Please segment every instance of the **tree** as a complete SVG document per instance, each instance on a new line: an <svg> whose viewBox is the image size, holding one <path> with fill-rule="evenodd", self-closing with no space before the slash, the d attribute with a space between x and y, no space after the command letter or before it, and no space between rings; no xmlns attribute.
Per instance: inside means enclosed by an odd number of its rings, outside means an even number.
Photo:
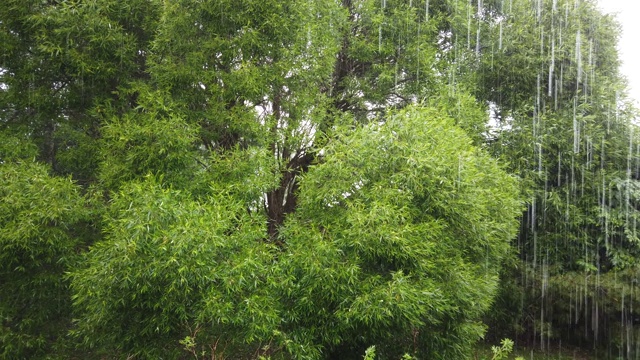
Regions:
<svg viewBox="0 0 640 360"><path fill-rule="evenodd" d="M91 217L95 215L86 198L81 195L80 188L68 178L51 177L47 166L33 161L35 146L16 137L0 136L0 243L0 316L2 323L0 330L0 355L7 359L42 358L55 352L64 353L66 344L66 332L70 325L71 299L65 272L78 264L78 254L86 245L86 239L93 237Z"/></svg>
<svg viewBox="0 0 640 360"><path fill-rule="evenodd" d="M384 124L369 124L353 130L344 129L326 146L323 162L311 168L301 181L300 206L282 230L288 246L282 263L285 273L281 291L290 306L285 314L286 326L292 337L323 345L330 355L358 359L371 344L376 344L379 356L398 358L408 351L419 358L442 359L467 358L473 345L485 330L479 321L497 284L498 265L509 252L508 242L513 236L518 223L514 217L520 210L516 180L502 171L494 161L470 144L470 138L449 119L434 109L410 108L389 115Z"/></svg>
<svg viewBox="0 0 640 360"><path fill-rule="evenodd" d="M416 108L392 114L383 125L372 124L354 129L341 126L324 150L323 163L311 167L300 184L299 207L280 232L281 248L264 241L266 215L246 211L246 201L224 192L212 193L202 200L194 200L189 193L164 188L152 177L141 183L129 181L112 201L105 223L105 238L87 254L85 265L72 273L75 304L79 312L76 333L88 345L104 350L119 349L119 356L179 356L181 340L188 351L245 358L261 353L283 358L359 357L370 344L378 344L380 353L390 357L410 351L431 358L464 358L484 330L479 320L491 302L501 261L509 251L508 241L514 235L520 204L516 196L518 183L485 154L470 145L470 139L447 118L432 110Z"/></svg>
<svg viewBox="0 0 640 360"><path fill-rule="evenodd" d="M1 78L0 105L2 112L1 128L30 134L31 139L39 148L38 159L50 164L56 174L70 175L84 184L95 182L99 155L100 128L104 122L107 110L113 110L119 114L138 105L134 94L127 90L132 82L148 78L147 61L150 39L156 30L159 12L157 2L144 0L120 2L104 0L84 2L34 1L20 1L8 0L0 11L1 54L0 59Z"/></svg>
<svg viewBox="0 0 640 360"><path fill-rule="evenodd" d="M46 256L52 262L68 252L81 255L53 272L70 274L48 298L75 304L74 345L88 356L180 357L186 354L242 357L319 358L335 356L356 357L372 344L386 358L407 352L426 357L462 358L483 332L480 320L496 292L496 276L505 258L515 265L504 272L501 293L518 288L539 321L523 324L530 339L550 340L548 328L578 333L557 313L568 307L565 297L547 292L577 275L631 270L636 263L637 141L632 109L625 105L615 48L616 24L597 12L591 1L342 0L232 1L156 0L10 1L0 12L0 137L24 140L35 147L6 146L0 168L31 180L37 174L62 192L33 204L58 206L60 220L54 223L65 249ZM521 192L531 201L521 217L519 238L511 245L520 262L506 255ZM478 148L488 150L522 180L518 185ZM29 188L15 175L1 187L12 199L15 188ZM525 311L505 295L497 303L516 310L505 317L513 320ZM39 349L52 349L60 336L51 334ZM33 210L6 209L8 218ZM71 323L71 314L64 309L58 322ZM92 222L76 216L76 210L90 215ZM20 312L15 302L5 312ZM13 221L2 225L12 233Z"/></svg>
<svg viewBox="0 0 640 360"><path fill-rule="evenodd" d="M613 350L611 335L602 330L606 321L617 322L619 309L601 295L605 290L618 291L623 289L599 283L619 271L636 266L637 242L636 237L637 215L633 191L635 180L637 128L633 123L634 111L624 100L624 82L617 70L618 62L615 46L619 30L613 19L600 13L593 1L536 1L532 2L514 2L495 18L493 28L500 31L487 32L484 43L496 50L479 64L477 96L494 103L494 116L499 125L492 142L493 152L511 165L510 170L523 178L530 198L528 209L523 215L520 233L516 244L522 261L519 272L510 273L505 281L505 301L498 300L498 312L510 307L515 313L501 315L503 319L515 319L521 316L522 322L508 329L508 336L518 328L524 329L524 338L546 349L549 341L598 344ZM513 301L514 284L518 284L525 303L523 308L504 305ZM589 308L577 317L576 307ZM581 286L571 279L588 279ZM576 290L580 294L582 306L576 303ZM565 315L574 310L574 316Z"/></svg>
<svg viewBox="0 0 640 360"><path fill-rule="evenodd" d="M128 182L114 197L104 220L105 239L95 245L71 275L77 318L73 332L88 349L93 349L97 355L144 358L181 358L187 350L196 354L209 353L213 356L230 356L236 358L248 358L269 342L280 320L278 299L267 289L272 277L273 249L262 241L264 234L264 219L262 215L246 213L243 202L223 193L212 195L201 201L194 200L189 193L164 188L151 176L142 181Z"/></svg>

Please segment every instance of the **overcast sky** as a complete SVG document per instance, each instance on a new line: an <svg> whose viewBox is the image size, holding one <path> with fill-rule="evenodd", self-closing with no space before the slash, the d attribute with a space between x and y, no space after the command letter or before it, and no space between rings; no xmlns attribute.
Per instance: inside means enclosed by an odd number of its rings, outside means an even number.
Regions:
<svg viewBox="0 0 640 360"><path fill-rule="evenodd" d="M621 72L629 79L630 90L629 94L640 106L640 0L598 0L600 8L606 13L614 13L624 29L619 44L619 51L622 62Z"/></svg>

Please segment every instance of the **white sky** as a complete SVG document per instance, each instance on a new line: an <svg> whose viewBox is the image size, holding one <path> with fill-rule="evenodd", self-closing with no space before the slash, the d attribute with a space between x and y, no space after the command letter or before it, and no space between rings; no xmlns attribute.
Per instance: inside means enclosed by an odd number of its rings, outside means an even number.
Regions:
<svg viewBox="0 0 640 360"><path fill-rule="evenodd" d="M640 0L598 0L599 7L606 13L613 13L622 26L622 35L618 45L620 57L622 64L621 71L627 78L629 82L629 95L636 100L636 104L640 105Z"/></svg>

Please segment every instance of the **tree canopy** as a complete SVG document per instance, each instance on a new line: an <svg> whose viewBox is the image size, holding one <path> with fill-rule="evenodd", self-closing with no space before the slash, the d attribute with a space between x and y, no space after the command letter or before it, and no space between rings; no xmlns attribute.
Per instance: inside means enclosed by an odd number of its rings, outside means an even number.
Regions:
<svg viewBox="0 0 640 360"><path fill-rule="evenodd" d="M479 338L508 337L547 349L552 342L594 345L622 357L635 357L640 339L633 327L637 297L640 144L634 109L626 99L615 46L619 30L614 18L600 13L592 0L303 0L178 0L94 0L60 1L6 0L0 11L0 352L4 358L188 358L357 359L373 344L379 358L467 359Z"/></svg>

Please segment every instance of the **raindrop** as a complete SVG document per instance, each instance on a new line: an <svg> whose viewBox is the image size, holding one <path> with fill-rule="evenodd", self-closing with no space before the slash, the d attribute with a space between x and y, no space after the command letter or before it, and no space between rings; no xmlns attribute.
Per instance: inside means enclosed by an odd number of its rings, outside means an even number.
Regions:
<svg viewBox="0 0 640 360"><path fill-rule="evenodd" d="M577 65L577 86L578 88L581 82L582 68L581 44L581 31L582 30L578 29L576 37L575 54L575 61Z"/></svg>
<svg viewBox="0 0 640 360"><path fill-rule="evenodd" d="M560 80L559 89L561 95L563 92L564 73L564 63L561 63L560 70Z"/></svg>
<svg viewBox="0 0 640 360"><path fill-rule="evenodd" d="M499 24L499 50L502 50L503 44L503 21L500 21Z"/></svg>
<svg viewBox="0 0 640 360"><path fill-rule="evenodd" d="M621 311L621 325L622 329L620 337L621 335L620 357L622 357L622 350L624 346L625 341L624 340L624 325L626 321L625 317L626 313L625 308L625 296L626 298L625 290L626 290L624 285L623 284L622 291L622 300Z"/></svg>
<svg viewBox="0 0 640 360"><path fill-rule="evenodd" d="M534 258L533 259L533 263L536 264L537 262L537 237L536 216L536 196L532 197L531 208L531 228L533 235L534 245L533 254Z"/></svg>
<svg viewBox="0 0 640 360"><path fill-rule="evenodd" d="M426 0L425 9L425 21L428 21L429 19L429 0Z"/></svg>
<svg viewBox="0 0 640 360"><path fill-rule="evenodd" d="M420 80L420 44L418 44L417 49L417 62L416 79L416 83L419 84ZM418 38L420 38L421 28L421 24L419 21L418 25L417 34Z"/></svg>
<svg viewBox="0 0 640 360"><path fill-rule="evenodd" d="M551 62L549 67L548 86L548 95L550 98L553 94L553 75L555 68L555 39L552 39L551 44Z"/></svg>
<svg viewBox="0 0 640 360"><path fill-rule="evenodd" d="M625 226L627 230L629 227L629 211L630 197L631 175L631 164L633 153L633 143L634 127L629 125L629 149L627 161L627 167L626 172L627 182L625 188Z"/></svg>
<svg viewBox="0 0 640 360"><path fill-rule="evenodd" d="M480 52L480 35L481 31L480 29L480 25L479 23L476 32L476 46L475 51L477 56L479 56Z"/></svg>
<svg viewBox="0 0 640 360"><path fill-rule="evenodd" d="M469 5L467 8L467 49L470 49L470 45L471 27L471 8Z"/></svg>
<svg viewBox="0 0 640 360"><path fill-rule="evenodd" d="M560 187L562 182L561 180L562 176L562 154L559 150L558 155L558 165L557 182L557 186Z"/></svg>
<svg viewBox="0 0 640 360"><path fill-rule="evenodd" d="M537 18L538 22L541 22L542 16L542 0L537 0L537 11L536 9Z"/></svg>
<svg viewBox="0 0 640 360"><path fill-rule="evenodd" d="M395 64L394 79L394 88L397 89L398 85L398 63L396 60Z"/></svg>
<svg viewBox="0 0 640 360"><path fill-rule="evenodd" d="M573 150L575 154L579 153L580 144L580 132L579 123L577 119L576 109L577 107L577 98L574 97L573 112L573 127L574 141Z"/></svg>

